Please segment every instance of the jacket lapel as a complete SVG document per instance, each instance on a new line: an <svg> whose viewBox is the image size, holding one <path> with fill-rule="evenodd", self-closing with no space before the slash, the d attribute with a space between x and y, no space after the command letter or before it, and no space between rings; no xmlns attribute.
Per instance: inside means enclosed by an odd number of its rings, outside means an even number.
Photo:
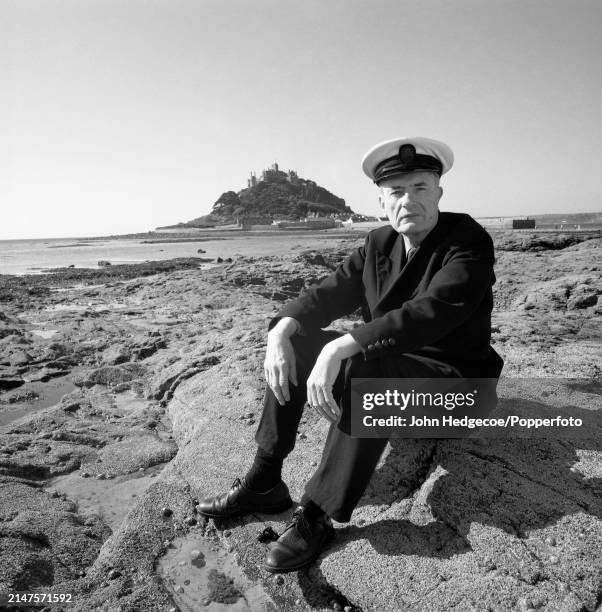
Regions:
<svg viewBox="0 0 602 612"><path fill-rule="evenodd" d="M376 258L377 294L377 300L383 295L391 281L391 277L395 274L394 263L391 258L392 250L394 249L398 235L396 232L392 231L383 244L377 248L375 254Z"/></svg>
<svg viewBox="0 0 602 612"><path fill-rule="evenodd" d="M392 265L390 258L378 251L376 253L376 264L377 286L377 295L380 296L384 293L388 281L391 275Z"/></svg>
<svg viewBox="0 0 602 612"><path fill-rule="evenodd" d="M397 238L393 244L388 257L390 263L388 276L384 280L381 286L381 290L379 293L379 299L381 299L389 290L396 281L402 269L406 259L404 241L402 235L397 233Z"/></svg>

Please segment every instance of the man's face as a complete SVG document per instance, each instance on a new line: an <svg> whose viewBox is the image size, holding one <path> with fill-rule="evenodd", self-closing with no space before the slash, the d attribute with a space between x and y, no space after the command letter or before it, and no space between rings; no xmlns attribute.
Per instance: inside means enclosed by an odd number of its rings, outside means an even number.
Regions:
<svg viewBox="0 0 602 612"><path fill-rule="evenodd" d="M384 180L378 184L381 191L381 205L387 216L391 225L397 232L419 239L427 234L437 223L438 215L438 203L443 192L439 185L439 180L437 175L431 172L412 172L398 175Z"/></svg>

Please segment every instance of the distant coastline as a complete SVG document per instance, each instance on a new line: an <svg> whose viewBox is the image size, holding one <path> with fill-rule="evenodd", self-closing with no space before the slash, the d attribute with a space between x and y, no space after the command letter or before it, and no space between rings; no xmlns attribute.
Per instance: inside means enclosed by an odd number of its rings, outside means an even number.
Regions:
<svg viewBox="0 0 602 612"><path fill-rule="evenodd" d="M354 224L345 229L335 228L324 230L252 230L229 227L191 228L179 228L173 225L174 229L163 232L161 227L151 231L97 236L70 236L54 238L26 238L0 239L0 243L15 242L50 241L72 241L70 245L60 245L61 248L80 246L87 246L88 243L111 240L140 240L150 242L195 241L224 239L249 235L255 236L290 235L309 235L314 234L347 237L364 233L387 222L363 222ZM580 225L583 231L602 230L602 211L597 212L563 213L549 213L533 215L506 215L472 216L487 229L497 230L495 225L518 218L534 219L536 223L536 231L545 230L570 230L572 225ZM563 225L567 227L554 227Z"/></svg>

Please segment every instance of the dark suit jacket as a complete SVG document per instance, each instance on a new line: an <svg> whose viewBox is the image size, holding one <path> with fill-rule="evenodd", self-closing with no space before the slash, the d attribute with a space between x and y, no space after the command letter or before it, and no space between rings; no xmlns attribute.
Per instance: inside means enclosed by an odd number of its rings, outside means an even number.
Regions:
<svg viewBox="0 0 602 612"><path fill-rule="evenodd" d="M504 362L490 346L494 255L493 244L489 234L467 214L441 212L437 223L407 264L403 239L391 226L379 228L369 233L364 246L357 249L328 277L282 309L275 320L287 316L295 318L306 332L328 326L332 321L361 307L365 323L349 332L360 345L365 359L390 358L407 353L439 360L454 366L466 377L498 377Z"/></svg>

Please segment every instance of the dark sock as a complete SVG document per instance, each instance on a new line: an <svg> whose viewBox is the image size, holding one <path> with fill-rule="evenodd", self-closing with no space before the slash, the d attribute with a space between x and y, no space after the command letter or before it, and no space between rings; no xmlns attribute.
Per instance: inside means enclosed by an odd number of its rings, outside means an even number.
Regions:
<svg viewBox="0 0 602 612"><path fill-rule="evenodd" d="M312 501L306 493L303 494L300 504L304 507L304 513L308 520L311 521L316 520L322 517L326 514L323 510Z"/></svg>
<svg viewBox="0 0 602 612"><path fill-rule="evenodd" d="M253 491L262 492L267 491L277 485L281 479L281 472L284 458L271 455L262 449L258 448L253 464L245 477L246 486Z"/></svg>

